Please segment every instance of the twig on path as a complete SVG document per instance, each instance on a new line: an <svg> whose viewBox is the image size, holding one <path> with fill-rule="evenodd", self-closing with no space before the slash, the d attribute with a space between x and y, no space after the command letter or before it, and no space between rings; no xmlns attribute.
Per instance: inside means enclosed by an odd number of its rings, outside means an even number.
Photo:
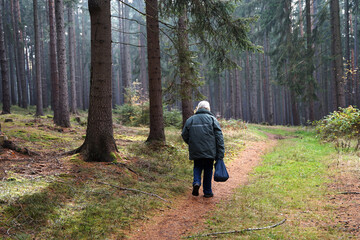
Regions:
<svg viewBox="0 0 360 240"><path fill-rule="evenodd" d="M211 233L200 235L196 235L185 237L188 238L205 237L215 235L227 234L238 233L242 233L252 231L256 231L261 230L274 228L285 223L287 219L283 219L282 221L270 226L255 228L250 228L239 230L235 230L224 232L219 232Z"/></svg>
<svg viewBox="0 0 360 240"><path fill-rule="evenodd" d="M347 192L340 192L340 194L348 195L353 194L360 194L360 192L349 191Z"/></svg>
<svg viewBox="0 0 360 240"><path fill-rule="evenodd" d="M131 191L140 193L144 194L158 198L163 201L165 202L169 202L169 201L163 198L156 194L152 193L145 192L137 189L127 188L114 185L107 183L102 182L98 182L96 183L106 185L125 191ZM167 207L171 208L170 206Z"/></svg>
<svg viewBox="0 0 360 240"><path fill-rule="evenodd" d="M112 164L123 167L127 168L127 169L137 175L139 175L136 171L127 166L125 163L117 162L113 162L110 164Z"/></svg>

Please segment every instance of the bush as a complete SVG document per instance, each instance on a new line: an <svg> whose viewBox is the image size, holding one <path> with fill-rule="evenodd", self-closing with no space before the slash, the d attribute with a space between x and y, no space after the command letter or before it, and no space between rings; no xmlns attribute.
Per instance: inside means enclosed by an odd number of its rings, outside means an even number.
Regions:
<svg viewBox="0 0 360 240"><path fill-rule="evenodd" d="M168 127L173 126L177 128L181 128L182 126L182 115L180 111L176 109L172 109L171 111L168 111L165 107L164 111L164 115L165 127Z"/></svg>
<svg viewBox="0 0 360 240"><path fill-rule="evenodd" d="M360 110L352 106L345 108L339 108L339 111L335 111L322 119L316 122L315 121L316 130L318 135L322 140L331 142L335 142L337 148L345 148L349 149L351 146L351 142L353 141L357 142L354 150L358 150L360 146Z"/></svg>
<svg viewBox="0 0 360 240"><path fill-rule="evenodd" d="M132 104L125 104L121 106L117 106L113 113L120 116L117 119L124 125L134 126L149 125L149 104L147 103L142 105Z"/></svg>
<svg viewBox="0 0 360 240"><path fill-rule="evenodd" d="M146 103L141 105L139 104L125 104L121 106L117 106L113 114L118 115L118 117L116 117L122 124L130 126L149 126L149 105L150 104ZM169 111L164 107L163 113L164 115L164 123L165 127L173 126L178 128L182 128L182 116L180 111L176 109Z"/></svg>

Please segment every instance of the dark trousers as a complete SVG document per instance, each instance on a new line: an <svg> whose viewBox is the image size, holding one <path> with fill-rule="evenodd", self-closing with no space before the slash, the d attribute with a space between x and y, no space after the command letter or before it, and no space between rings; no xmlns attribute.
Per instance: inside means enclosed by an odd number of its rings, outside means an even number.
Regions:
<svg viewBox="0 0 360 240"><path fill-rule="evenodd" d="M201 177L202 171L204 171L203 180L203 193L206 194L212 194L212 190L211 185L213 168L214 160L212 159L196 159L198 160L194 160L194 167L193 172L194 178L193 185L197 184L201 186Z"/></svg>

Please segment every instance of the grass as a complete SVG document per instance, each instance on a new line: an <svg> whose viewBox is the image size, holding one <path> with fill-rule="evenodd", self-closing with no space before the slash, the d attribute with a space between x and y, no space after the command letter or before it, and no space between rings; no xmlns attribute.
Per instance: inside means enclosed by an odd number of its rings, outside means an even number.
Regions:
<svg viewBox="0 0 360 240"><path fill-rule="evenodd" d="M167 208L166 204L158 199L147 195L118 189L98 182L154 193L169 200L191 189L192 161L188 160L188 149L181 137L181 130L176 128L166 128L167 145L160 149L154 149L144 143L148 134L148 127L127 127L114 124L114 135L119 151L117 155L117 163L125 164L126 167L109 163L85 163L79 155L59 159L65 168L53 175L25 176L19 173L7 171L7 180L0 182L0 238L23 239L118 239L125 238L133 223L151 216L153 209ZM324 223L331 222L333 206L323 205L327 190L325 186L329 172L328 167L335 152L333 148L318 143L311 132L301 128L268 127L256 125L250 125L237 121L221 122L225 140L226 152L225 161L231 161L251 142L264 140L266 136L264 132L298 137L283 139L275 151L264 158L264 163L256 169L251 177L250 184L239 189L228 204L219 205L219 210L208 219L208 231L226 230L268 225L286 217L288 220L286 224L276 229L236 236L223 236L224 239L235 238L262 239L266 238L283 239L294 239L294 236L303 236L308 239L339 237L345 236ZM19 145L47 156L73 149L81 145L84 139L86 125L77 123L73 117L70 129L61 129L52 124L51 111L45 114L50 117L34 118L35 108L29 108L26 112L14 106L11 115L0 115L3 132ZM86 113L80 113L81 122L86 122ZM13 122L3 123L6 118L12 118ZM321 223L320 227L313 221Z"/></svg>
<svg viewBox="0 0 360 240"><path fill-rule="evenodd" d="M334 173L329 170L329 166L333 164L333 159L336 154L334 148L328 145L320 144L312 132L292 128L287 132L286 128L280 128L251 126L251 128L276 134L283 133L288 136L295 134L298 138L290 138L280 141L274 151L264 156L263 164L254 170L249 184L238 189L231 200L225 203L219 204L217 209L207 221L207 232L219 232L272 225L286 218L288 222L274 229L235 235L218 235L219 239L339 239L349 237L347 234L334 228L334 206L327 204L326 200L329 193L327 186L330 176Z"/></svg>

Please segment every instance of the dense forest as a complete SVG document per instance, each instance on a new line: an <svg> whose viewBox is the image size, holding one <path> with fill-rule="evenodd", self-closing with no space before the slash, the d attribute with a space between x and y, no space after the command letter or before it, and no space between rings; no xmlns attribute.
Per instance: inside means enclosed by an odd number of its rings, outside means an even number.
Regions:
<svg viewBox="0 0 360 240"><path fill-rule="evenodd" d="M179 109L185 119L191 114L198 100L208 99L216 116L228 119L242 119L247 122L289 125L306 124L310 121L316 120L341 107L360 104L359 77L357 73L358 60L359 8L357 0L322 0L210 1L203 5L197 1L187 5L185 1L164 1L158 0L162 98L165 107L170 110ZM37 115L42 115L44 109L52 107L55 123L62 126L69 126L69 114L76 114L78 109L87 110L89 105L91 49L90 38L91 28L88 2L83 0L48 1L42 0L2 0L0 11L1 98L3 105L3 113L9 113L11 105L18 105L23 108L33 105L37 105ZM112 57L112 108L128 104L132 105L147 104L149 100L149 89L148 74L154 67L153 61L148 63L146 20L145 2L140 0L111 1Z"/></svg>

